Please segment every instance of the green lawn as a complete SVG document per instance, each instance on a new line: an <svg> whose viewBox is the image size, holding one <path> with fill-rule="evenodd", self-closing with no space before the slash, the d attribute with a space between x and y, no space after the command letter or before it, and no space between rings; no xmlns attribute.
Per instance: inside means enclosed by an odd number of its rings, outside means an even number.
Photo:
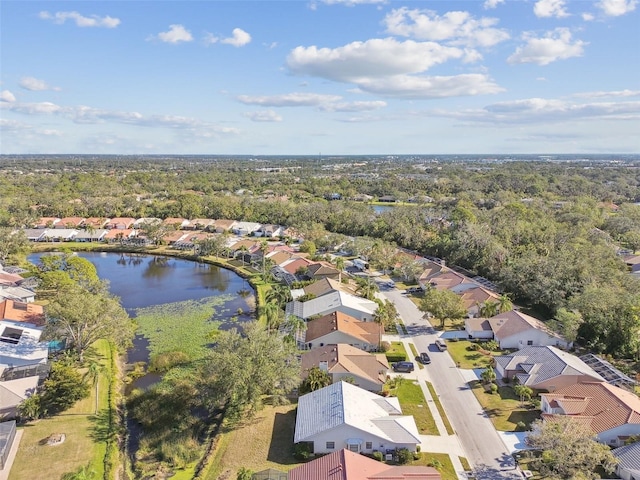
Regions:
<svg viewBox="0 0 640 480"><path fill-rule="evenodd" d="M527 408L527 402L524 408L521 405L520 399L516 396L512 388L508 386L499 387L498 394L493 394L485 392L483 387L479 381L470 384L473 392L487 414L491 419L496 429L502 431L515 431L517 423L523 421L528 429L532 421L539 418L540 412L539 410Z"/></svg>
<svg viewBox="0 0 640 480"><path fill-rule="evenodd" d="M418 353L416 348L414 344L412 343L409 344L412 354L414 358L418 357ZM423 364L421 362L417 361L416 363L418 364L419 369L423 369L425 368Z"/></svg>
<svg viewBox="0 0 640 480"><path fill-rule="evenodd" d="M402 342L391 342L390 348L385 354L388 359L401 358L404 354L404 359L407 360L407 353L405 348Z"/></svg>
<svg viewBox="0 0 640 480"><path fill-rule="evenodd" d="M422 452L418 460L413 460L409 465L434 466L440 472L442 480L458 480L458 476L448 454L439 453Z"/></svg>
<svg viewBox="0 0 640 480"><path fill-rule="evenodd" d="M473 343L467 340L459 340L457 341L447 341L448 351L455 362L459 362L460 368L470 369L477 368L484 368L491 365L493 356L498 356L502 354L502 352L491 352L491 355L486 355L480 351L470 350Z"/></svg>
<svg viewBox="0 0 640 480"><path fill-rule="evenodd" d="M429 435L439 435L435 421L427 404L421 388L418 384L411 381L406 380L401 382L400 386L395 392L398 398L404 415L413 415L420 434Z"/></svg>
<svg viewBox="0 0 640 480"><path fill-rule="evenodd" d="M447 417L443 407L439 399L433 386L430 382L426 382L427 386L435 404L439 412L445 426L446 430L449 435L453 435L455 432Z"/></svg>
<svg viewBox="0 0 640 480"><path fill-rule="evenodd" d="M9 478L11 480L31 480L41 478L58 479L64 474L90 464L90 469L96 472L98 478L102 478L104 471L104 458L106 450L106 443L98 439L104 411L108 408L109 359L111 355L107 341L97 341L94 350L87 355L93 356L104 366L99 376L97 404L99 415L95 415L96 405L96 389L92 387L90 396L60 415L27 423L23 429L23 434ZM64 443L56 446L48 446L43 444L50 435L63 433L66 437Z"/></svg>

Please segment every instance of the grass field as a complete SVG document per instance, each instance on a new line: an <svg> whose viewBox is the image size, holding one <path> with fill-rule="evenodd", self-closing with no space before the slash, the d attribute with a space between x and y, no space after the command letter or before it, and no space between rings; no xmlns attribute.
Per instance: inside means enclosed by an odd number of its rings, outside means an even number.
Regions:
<svg viewBox="0 0 640 480"><path fill-rule="evenodd" d="M493 394L485 392L483 387L479 381L470 384L475 395L497 430L502 431L515 431L517 423L523 421L528 429L533 420L539 418L540 412L539 410L524 408L521 405L520 399L516 396L512 388L507 386L499 387L498 394Z"/></svg>
<svg viewBox="0 0 640 480"><path fill-rule="evenodd" d="M414 460L409 464L412 465L435 466L440 473L442 480L458 480L458 476L455 470L448 454L423 452L418 460Z"/></svg>
<svg viewBox="0 0 640 480"><path fill-rule="evenodd" d="M407 353L405 348L402 342L391 342L390 348L385 354L388 358L401 357L403 354L405 361L407 358Z"/></svg>
<svg viewBox="0 0 640 480"><path fill-rule="evenodd" d="M468 369L479 368L485 368L491 365L493 357L503 354L500 352L491 352L491 355L486 355L480 351L472 350L471 349L472 342L465 340L460 340L456 341L448 341L447 344L449 353L455 362L459 362L460 368Z"/></svg>
<svg viewBox="0 0 640 480"><path fill-rule="evenodd" d="M104 417L103 413L108 407L108 398L109 360L110 351L107 341L97 341L94 350L88 356L94 355L103 368L99 375L97 404L96 401L96 389L92 387L90 396L62 414L54 417L31 422L25 425L17 455L8 480L58 479L64 474L90 464L90 469L96 472L98 478L102 478L104 470L103 462L107 444L99 440L100 419ZM43 444L50 435L65 433L66 439L61 445L49 446ZM96 415L96 403L98 408L98 415Z"/></svg>
<svg viewBox="0 0 640 480"><path fill-rule="evenodd" d="M420 434L427 435L439 435L435 421L427 404L421 388L418 384L405 380L400 385L396 392L398 398L404 415L413 415Z"/></svg>
<svg viewBox="0 0 640 480"><path fill-rule="evenodd" d="M266 406L252 419L236 427L231 431L223 433L218 445L209 471L204 480L217 480L220 474L227 474L229 479L235 479L237 470L241 467L249 468L255 472L269 468L287 471L299 464L292 454L297 403L283 406Z"/></svg>
<svg viewBox="0 0 640 480"><path fill-rule="evenodd" d="M446 414L438 396L433 386L430 382L426 382L428 388L430 393L442 419L445 426L446 430L449 435L453 435L455 432Z"/></svg>

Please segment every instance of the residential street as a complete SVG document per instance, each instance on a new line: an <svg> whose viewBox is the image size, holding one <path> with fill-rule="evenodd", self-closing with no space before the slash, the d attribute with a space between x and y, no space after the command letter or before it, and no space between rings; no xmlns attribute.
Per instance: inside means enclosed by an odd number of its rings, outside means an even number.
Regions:
<svg viewBox="0 0 640 480"><path fill-rule="evenodd" d="M523 479L521 472L516 467L512 457L490 420L484 413L474 394L468 386L462 371L458 370L448 352L440 352L433 343L437 337L436 332L411 300L397 289L381 290L381 295L394 302L401 317L408 330L409 336L401 336L401 340L413 342L418 352L427 350L432 362L421 371L416 367L415 374L417 378L426 378L433 384L450 421L456 433L465 455L472 466L478 479Z"/></svg>

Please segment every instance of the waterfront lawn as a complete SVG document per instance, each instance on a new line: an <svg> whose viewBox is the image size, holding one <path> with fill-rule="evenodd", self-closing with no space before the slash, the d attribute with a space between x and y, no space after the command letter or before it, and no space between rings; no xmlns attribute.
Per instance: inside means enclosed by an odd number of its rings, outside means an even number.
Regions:
<svg viewBox="0 0 640 480"><path fill-rule="evenodd" d="M398 398L404 415L413 415L420 434L427 435L439 435L435 421L428 406L420 385L408 380L403 380L395 392Z"/></svg>
<svg viewBox="0 0 640 480"><path fill-rule="evenodd" d="M492 365L494 356L498 356L503 354L503 352L491 352L487 354L479 350L471 350L473 343L467 340L460 340L456 341L447 341L448 351L454 361L459 364L459 368L468 369L481 368L485 368Z"/></svg>
<svg viewBox="0 0 640 480"><path fill-rule="evenodd" d="M76 470L85 465L90 465L90 470L96 472L96 478L102 478L104 471L104 459L106 451L106 442L95 438L98 425L98 418L103 417L108 407L108 389L110 374L110 350L107 342L101 339L87 355L96 359L102 367L99 374L98 397L96 402L96 387L91 388L90 397L76 403L72 408L57 416L30 422L25 425L17 454L9 478L11 480L31 480L37 478L47 478L58 479L64 474ZM50 435L64 433L66 437L62 444L53 446L43 444ZM96 403L100 414L95 416Z"/></svg>
<svg viewBox="0 0 640 480"><path fill-rule="evenodd" d="M522 421L525 425L526 429L529 429L532 422L539 417L540 411L529 407L526 401L523 407L519 399L511 386L501 386L495 395L485 391L480 381L470 383L473 392L481 405L493 423L496 429L500 431L516 431L517 424Z"/></svg>
<svg viewBox="0 0 640 480"><path fill-rule="evenodd" d="M235 479L239 468L244 467L256 471L272 468L286 472L300 464L293 456L293 436L295 427L296 411L297 403L279 406L265 406L254 418L234 427L220 436L213 459L205 480L217 480L221 474L230 479Z"/></svg>

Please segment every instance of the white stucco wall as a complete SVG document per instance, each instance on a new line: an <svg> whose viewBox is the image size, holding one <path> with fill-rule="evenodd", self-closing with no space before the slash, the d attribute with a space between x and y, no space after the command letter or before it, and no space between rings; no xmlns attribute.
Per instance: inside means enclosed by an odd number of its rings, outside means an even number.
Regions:
<svg viewBox="0 0 640 480"><path fill-rule="evenodd" d="M527 345L530 340L532 346L556 346L562 348L568 348L569 346L567 342L553 336L550 336L542 330L532 328L524 332L499 339L500 347L502 349L521 349L531 345Z"/></svg>
<svg viewBox="0 0 640 480"><path fill-rule="evenodd" d="M312 437L305 439L305 441L312 441L314 444L314 453L330 453L344 448L348 448L346 441L348 439L362 439L360 451L371 453L375 450L384 452L386 449L407 448L411 451L415 451L417 444L396 444L348 425L343 425L328 431L326 431ZM326 441L332 441L336 444L334 449L326 449ZM371 442L371 449L366 449L366 442Z"/></svg>
<svg viewBox="0 0 640 480"><path fill-rule="evenodd" d="M618 444L617 440L619 436L625 436L640 435L640 423L636 423L634 424L627 424L602 432L597 435L597 440L608 445L617 447L623 444Z"/></svg>

